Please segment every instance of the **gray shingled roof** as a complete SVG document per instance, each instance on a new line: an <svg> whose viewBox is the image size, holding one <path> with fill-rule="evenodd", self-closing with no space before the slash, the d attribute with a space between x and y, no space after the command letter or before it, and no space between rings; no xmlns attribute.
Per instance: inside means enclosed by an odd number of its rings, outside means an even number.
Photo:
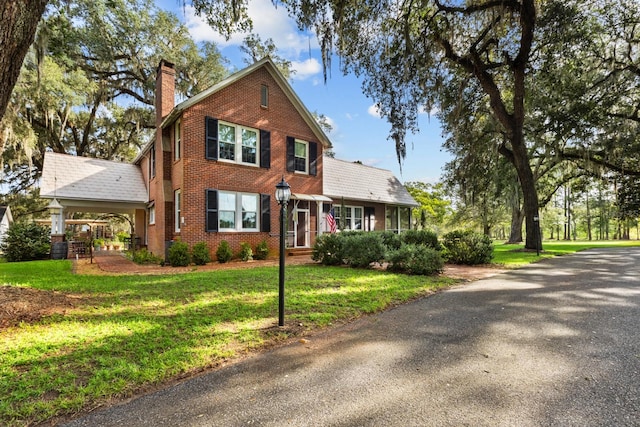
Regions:
<svg viewBox="0 0 640 427"><path fill-rule="evenodd" d="M133 164L47 152L45 155L41 186L41 197L50 198L84 200L92 200L110 202L145 203L149 200L140 168Z"/></svg>
<svg viewBox="0 0 640 427"><path fill-rule="evenodd" d="M350 200L366 201L409 206L419 206L401 183L390 171L360 164L327 157L323 157L323 178L324 194L336 201L343 197Z"/></svg>

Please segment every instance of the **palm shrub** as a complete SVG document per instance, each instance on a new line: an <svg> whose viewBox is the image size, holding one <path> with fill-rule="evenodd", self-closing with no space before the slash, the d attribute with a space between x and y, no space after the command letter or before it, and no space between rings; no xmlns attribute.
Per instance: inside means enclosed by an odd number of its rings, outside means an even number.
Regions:
<svg viewBox="0 0 640 427"><path fill-rule="evenodd" d="M253 252L251 247L249 243L243 242L240 244L241 248L239 255L239 258L243 261L248 261L253 259Z"/></svg>
<svg viewBox="0 0 640 427"><path fill-rule="evenodd" d="M255 256L254 256L256 260L263 260L267 259L269 252L269 250L268 245L266 240L263 240L257 245L255 253Z"/></svg>
<svg viewBox="0 0 640 427"><path fill-rule="evenodd" d="M343 255L347 264L353 267L360 268L367 268L373 263L377 263L381 264L385 257L385 248L382 237L377 233L360 232L355 234L345 235L343 245Z"/></svg>
<svg viewBox="0 0 640 427"><path fill-rule="evenodd" d="M189 248L186 242L176 241L169 247L168 256L168 260L170 265L174 267L188 266L191 261L190 257Z"/></svg>
<svg viewBox="0 0 640 427"><path fill-rule="evenodd" d="M390 271L398 272L415 275L432 275L443 271L444 265L444 261L440 252L436 249L420 244L404 244L398 249L389 253L387 260L389 264L387 268Z"/></svg>
<svg viewBox="0 0 640 427"><path fill-rule="evenodd" d="M204 242L198 242L193 246L192 251L192 259L195 265L204 265L211 262L211 258L207 244Z"/></svg>
<svg viewBox="0 0 640 427"><path fill-rule="evenodd" d="M14 223L8 229L5 235L3 243L0 245L0 249L6 257L7 261L12 262L26 261L43 259L47 258L51 247L50 242L50 231L48 227L41 226L35 223Z"/></svg>
<svg viewBox="0 0 640 427"><path fill-rule="evenodd" d="M330 234L323 234L318 237L312 249L312 260L321 262L324 265L340 265L344 263L343 248L343 240L340 235L336 233Z"/></svg>
<svg viewBox="0 0 640 427"><path fill-rule="evenodd" d="M216 256L217 260L221 263L225 263L231 260L233 256L233 253L228 242L226 240L222 240L224 241L221 241L216 251Z"/></svg>
<svg viewBox="0 0 640 427"><path fill-rule="evenodd" d="M445 249L444 255L448 262L456 264L462 264L473 265L489 263L493 257L493 247L491 239L486 235L469 230L467 231L453 231L444 235L442 242Z"/></svg>

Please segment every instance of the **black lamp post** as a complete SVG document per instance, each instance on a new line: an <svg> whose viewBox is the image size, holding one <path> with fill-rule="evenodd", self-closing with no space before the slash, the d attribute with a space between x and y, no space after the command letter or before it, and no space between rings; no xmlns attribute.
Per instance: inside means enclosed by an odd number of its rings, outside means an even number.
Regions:
<svg viewBox="0 0 640 427"><path fill-rule="evenodd" d="M284 326L284 290L285 268L285 230L286 210L291 194L290 186L283 178L276 186L275 198L280 206L280 237L279 270L279 319L278 326Z"/></svg>

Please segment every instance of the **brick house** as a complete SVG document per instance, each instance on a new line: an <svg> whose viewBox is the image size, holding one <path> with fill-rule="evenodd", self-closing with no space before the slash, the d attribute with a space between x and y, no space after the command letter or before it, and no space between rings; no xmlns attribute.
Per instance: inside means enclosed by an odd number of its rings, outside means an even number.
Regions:
<svg viewBox="0 0 640 427"><path fill-rule="evenodd" d="M156 84L156 136L142 150L131 165L103 161L83 162L72 156L46 153L41 196L58 200L67 212L79 210L93 197L96 204L112 203L115 211L122 200L122 207L135 221L135 233L154 254L164 254L172 241L181 240L191 245L204 241L213 254L222 240L229 242L235 253L243 241L254 247L264 240L273 251L279 246L279 207L274 196L275 186L283 177L291 186L292 198L288 208L287 247L294 248L310 248L318 234L327 231L325 217L332 205L339 218L348 228L372 230L409 228L411 207L418 206L391 172L325 157L322 152L332 146L328 138L270 59L266 58L233 75L195 96L175 106L175 71L172 64L162 60L158 68ZM101 191L78 193L79 183L101 187ZM108 172L107 163L113 163L118 172ZM410 214L401 225L397 219L406 212ZM325 180L325 164L332 167ZM122 180L127 182L128 188L121 188Z"/></svg>

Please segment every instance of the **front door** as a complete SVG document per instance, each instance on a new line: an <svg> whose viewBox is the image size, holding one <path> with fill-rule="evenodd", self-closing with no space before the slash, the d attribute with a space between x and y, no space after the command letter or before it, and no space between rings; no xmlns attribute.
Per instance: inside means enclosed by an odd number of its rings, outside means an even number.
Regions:
<svg viewBox="0 0 640 427"><path fill-rule="evenodd" d="M304 210L298 209L296 212L296 221L294 229L295 231L295 247L309 247L309 210Z"/></svg>

